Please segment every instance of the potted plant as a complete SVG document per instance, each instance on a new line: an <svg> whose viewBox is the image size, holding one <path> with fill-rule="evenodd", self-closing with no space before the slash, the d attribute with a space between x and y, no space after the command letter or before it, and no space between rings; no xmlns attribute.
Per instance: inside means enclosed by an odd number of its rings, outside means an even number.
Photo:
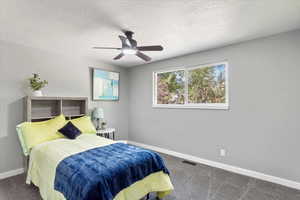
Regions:
<svg viewBox="0 0 300 200"><path fill-rule="evenodd" d="M43 96L41 89L45 87L48 83L49 82L45 80L41 80L39 76L40 75L35 73L34 72L33 77L29 78L30 85L30 89L31 88L33 92L32 93L33 96Z"/></svg>

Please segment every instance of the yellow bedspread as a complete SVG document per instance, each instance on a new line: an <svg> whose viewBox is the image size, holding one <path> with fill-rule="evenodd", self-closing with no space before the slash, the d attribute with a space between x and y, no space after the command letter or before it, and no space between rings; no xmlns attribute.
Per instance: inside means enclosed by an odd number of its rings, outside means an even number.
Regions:
<svg viewBox="0 0 300 200"><path fill-rule="evenodd" d="M45 200L65 200L64 196L59 192L54 190L54 183L56 168L60 161L69 156L78 153L94 148L116 143L114 141L97 136L93 134L82 134L75 140L63 139L59 139L41 144L33 148L30 154L30 159L26 183L30 184L31 182L38 187L39 187L41 196ZM124 189L113 199L116 200L138 200L150 192L158 192L158 196L162 198L170 193L174 189L168 175L162 172L158 172L152 174Z"/></svg>

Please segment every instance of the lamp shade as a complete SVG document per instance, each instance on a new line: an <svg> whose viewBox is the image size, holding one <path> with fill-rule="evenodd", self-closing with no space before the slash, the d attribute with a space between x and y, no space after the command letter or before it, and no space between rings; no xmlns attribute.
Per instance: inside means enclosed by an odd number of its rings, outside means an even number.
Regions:
<svg viewBox="0 0 300 200"><path fill-rule="evenodd" d="M92 114L92 117L95 119L103 119L104 117L104 113L102 108L95 108Z"/></svg>

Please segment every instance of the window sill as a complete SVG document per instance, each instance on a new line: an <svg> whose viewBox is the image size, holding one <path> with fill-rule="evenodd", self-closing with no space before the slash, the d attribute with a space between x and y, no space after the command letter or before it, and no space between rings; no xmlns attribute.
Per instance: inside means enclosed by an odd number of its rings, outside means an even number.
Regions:
<svg viewBox="0 0 300 200"><path fill-rule="evenodd" d="M154 104L153 103L152 108L158 108L181 109L203 109L220 110L229 110L229 105L225 104L217 105L192 105L194 104L186 105L178 105L162 104Z"/></svg>

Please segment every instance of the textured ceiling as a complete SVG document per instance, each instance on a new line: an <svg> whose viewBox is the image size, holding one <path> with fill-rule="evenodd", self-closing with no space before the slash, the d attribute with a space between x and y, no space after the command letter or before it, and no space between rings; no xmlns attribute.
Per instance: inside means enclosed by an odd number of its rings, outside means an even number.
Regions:
<svg viewBox="0 0 300 200"><path fill-rule="evenodd" d="M28 1L22 0L1 0L0 15L0 40L3 40L72 56L87 56L110 64L128 67L143 64L142 60L133 55L128 55L116 62L111 59L119 53L114 50L95 50L90 47L97 46L111 46L120 47L118 36L124 28L135 32L134 36L140 45L150 45L161 44L166 49L162 52L146 52L155 61L209 49L247 40L270 35L300 28L300 0L294 0L32 0Z"/></svg>

